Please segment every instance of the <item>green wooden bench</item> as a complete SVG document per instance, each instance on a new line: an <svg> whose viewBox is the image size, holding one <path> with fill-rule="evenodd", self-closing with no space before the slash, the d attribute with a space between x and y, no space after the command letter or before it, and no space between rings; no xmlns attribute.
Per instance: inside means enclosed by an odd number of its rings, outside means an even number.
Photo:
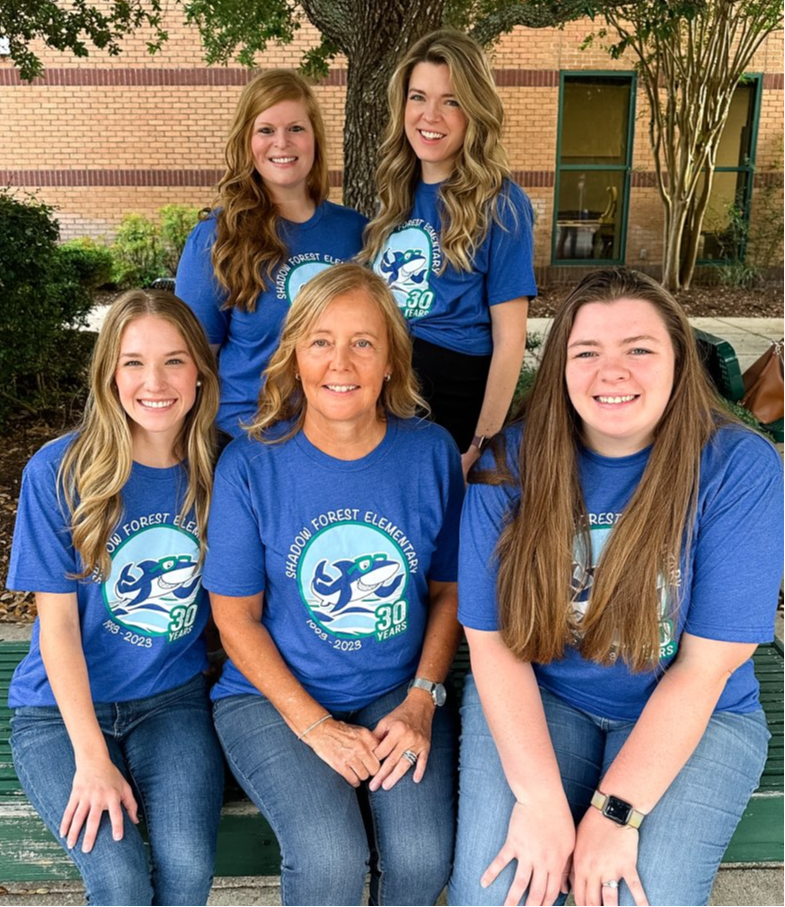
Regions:
<svg viewBox="0 0 785 907"><path fill-rule="evenodd" d="M12 763L9 744L10 712L6 706L9 681L14 669L27 650L27 644L2 642L0 646L0 811L0 882L36 882L79 878L74 865L40 820L21 790ZM761 685L761 697L772 735L768 759L760 787L754 795L723 859L728 863L781 862L783 857L783 650L781 641L759 647L755 657L755 669ZM280 867L280 856L276 840L269 826L253 805L229 782L221 820L216 876L277 875ZM469 663L465 648L457 656L453 671L453 683L458 695Z"/></svg>
<svg viewBox="0 0 785 907"><path fill-rule="evenodd" d="M734 348L728 341L693 327L693 331L704 367L721 396L734 403L740 403L745 393L743 378ZM780 419L765 426L775 440L781 444L785 438L785 429L784 420Z"/></svg>

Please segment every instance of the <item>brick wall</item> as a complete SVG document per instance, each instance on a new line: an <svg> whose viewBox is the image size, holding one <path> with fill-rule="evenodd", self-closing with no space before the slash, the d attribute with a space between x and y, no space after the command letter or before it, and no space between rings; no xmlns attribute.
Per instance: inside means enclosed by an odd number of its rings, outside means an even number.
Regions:
<svg viewBox="0 0 785 907"><path fill-rule="evenodd" d="M58 207L63 238L87 234L110 237L127 210L151 214L167 203L209 205L222 166L224 140L234 106L248 73L237 66L205 67L197 31L186 27L177 7L165 22L170 38L160 54L149 56L145 43L149 36L141 33L124 42L122 55L114 58L97 51L84 60L37 47L47 68L44 77L29 85L20 81L8 58L0 58L0 104L4 126L0 149L0 184L23 187ZM595 26L587 19L556 29L517 29L500 41L493 54L494 70L507 115L506 140L516 178L528 191L536 211L535 254L539 272L550 264L558 110L559 71L632 69L632 60L613 61L597 46L581 52L580 42ZM639 90L637 101L626 259L630 265L656 263L662 251L662 216L648 144L645 99ZM749 71L765 73L759 127L755 192L781 197L783 74L783 37L781 32L769 37L757 54ZM328 128L328 151L333 185L340 186L342 174L342 129L345 92L345 62L338 58L326 83L316 88ZM297 65L303 51L314 44L315 30L304 24L292 46L271 49L257 60L262 67ZM341 201L340 188L335 188L331 198Z"/></svg>

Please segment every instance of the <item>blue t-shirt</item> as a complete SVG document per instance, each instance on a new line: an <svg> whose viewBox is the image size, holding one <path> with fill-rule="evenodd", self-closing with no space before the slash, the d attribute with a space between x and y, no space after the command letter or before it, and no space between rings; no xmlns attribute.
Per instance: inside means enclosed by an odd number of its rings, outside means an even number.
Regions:
<svg viewBox="0 0 785 907"><path fill-rule="evenodd" d="M244 437L231 442L222 456L216 473L204 583L212 592L239 597L264 592L262 621L294 676L315 699L330 710L357 710L415 676L423 642L428 612L428 581L455 581L463 482L458 450L445 430L424 420L400 420L390 417L384 439L371 453L357 460L341 461L314 448L302 431L282 444L264 444ZM213 694L214 698L259 692L229 661Z"/></svg>
<svg viewBox="0 0 785 907"><path fill-rule="evenodd" d="M782 569L783 533L783 466L774 448L760 436L739 426L720 427L702 453L698 507L689 564L682 564L678 583L682 598L674 620L668 594L663 587L659 669L635 674L620 660L608 668L584 659L576 648L566 647L564 657L547 665L533 664L540 685L578 708L610 719L637 720L663 672L678 653L680 635L685 631L698 637L731 642L759 643L773 639L774 618ZM462 518L459 620L468 628L491 631L498 629L495 548L504 518L519 498L519 487L472 484L467 495ZM606 458L583 448L579 455L580 479L589 518L593 568L615 523L634 493L650 455L650 448L625 458ZM746 713L758 708L758 686L750 659L729 678L716 709ZM516 477L521 428L515 425L506 431L508 460ZM577 553L573 574L578 585L591 584L591 574ZM494 460L488 451L482 464L490 469ZM587 602L577 602L578 622ZM547 519L547 514L536 514L532 519Z"/></svg>
<svg viewBox="0 0 785 907"><path fill-rule="evenodd" d="M440 184L418 183L410 217L389 236L373 267L388 283L415 337L451 350L471 355L491 355L493 348L491 330L490 307L524 296L532 297L537 295L533 264L533 211L528 197L514 182L505 179L498 201L498 221L494 218L483 242L476 250L471 272L460 271L449 265L440 273L443 257L440 241L441 219L439 194Z"/></svg>
<svg viewBox="0 0 785 907"><path fill-rule="evenodd" d="M367 220L355 210L324 202L306 223L295 223L279 218L280 233L289 251L286 261L274 272L272 285L258 296L254 312L222 308L227 295L215 279L211 259L217 225L215 213L198 224L189 237L179 263L175 291L192 309L201 321L210 343L220 345L219 366L221 393L217 425L235 438L241 434L239 423L250 419L256 413L261 382L260 378L278 344L283 321L295 296L306 282L326 267L353 258L362 248L362 233Z"/></svg>
<svg viewBox="0 0 785 907"><path fill-rule="evenodd" d="M130 477L123 490L123 513L106 544L112 560L111 573L105 581L68 578L82 570L82 561L74 551L66 506L58 500L56 478L60 462L73 438L71 434L47 444L32 457L24 470L7 583L9 589L38 592L76 593L84 652L93 701L101 703L126 701L151 696L184 684L207 666L204 632L210 605L201 586L199 560L199 530L192 519L178 518L187 485L187 475L181 465L159 469L134 463ZM36 619L29 653L14 672L9 694L10 707L56 705L39 649L39 623Z"/></svg>

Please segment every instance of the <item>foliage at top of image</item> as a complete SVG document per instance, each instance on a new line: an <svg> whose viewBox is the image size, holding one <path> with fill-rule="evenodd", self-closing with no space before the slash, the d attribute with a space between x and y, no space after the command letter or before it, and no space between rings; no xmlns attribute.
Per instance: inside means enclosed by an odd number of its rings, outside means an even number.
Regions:
<svg viewBox="0 0 785 907"><path fill-rule="evenodd" d="M0 430L11 411L19 408L34 411L56 404L59 395L80 386L87 362L85 357L69 355L67 347L72 330L83 326L92 304L91 290L102 277L79 252L58 246L59 226L52 207L31 196L19 196L0 188L0 336L4 337L0 350Z"/></svg>

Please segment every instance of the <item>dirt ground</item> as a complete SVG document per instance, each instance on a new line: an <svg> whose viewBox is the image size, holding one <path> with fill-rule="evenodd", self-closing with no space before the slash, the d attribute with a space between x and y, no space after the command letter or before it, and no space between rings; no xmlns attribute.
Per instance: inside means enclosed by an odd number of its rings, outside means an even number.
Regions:
<svg viewBox="0 0 785 907"><path fill-rule="evenodd" d="M78 415L71 409L46 413L36 417L25 413L12 418L6 431L0 438L0 591L0 622L8 621L31 622L35 616L32 595L4 591L22 469L32 454L47 441L73 428ZM777 317L783 315L783 289L777 285L753 290L740 290L723 287L697 287L678 297L691 317L709 316L722 317ZM542 289L540 295L530 306L530 317L547 317L552 315L569 290L569 286L556 286ZM111 303L114 294L102 293L98 303Z"/></svg>

